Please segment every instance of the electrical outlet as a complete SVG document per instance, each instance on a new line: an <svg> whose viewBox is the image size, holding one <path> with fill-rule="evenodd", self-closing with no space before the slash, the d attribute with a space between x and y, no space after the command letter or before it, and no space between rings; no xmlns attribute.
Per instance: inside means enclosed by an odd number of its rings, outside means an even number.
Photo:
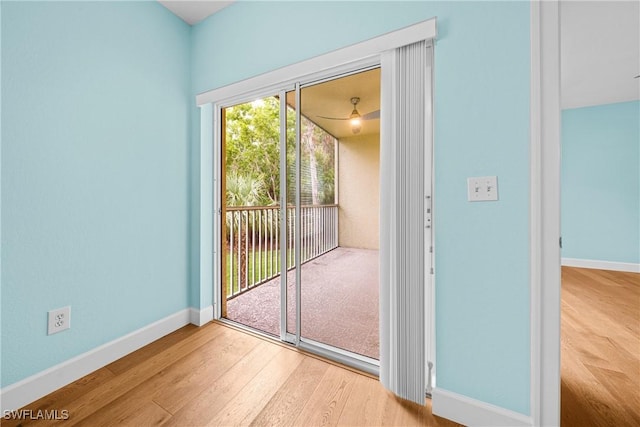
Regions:
<svg viewBox="0 0 640 427"><path fill-rule="evenodd" d="M48 311L48 335L54 334L70 328L70 306L65 307L54 310Z"/></svg>

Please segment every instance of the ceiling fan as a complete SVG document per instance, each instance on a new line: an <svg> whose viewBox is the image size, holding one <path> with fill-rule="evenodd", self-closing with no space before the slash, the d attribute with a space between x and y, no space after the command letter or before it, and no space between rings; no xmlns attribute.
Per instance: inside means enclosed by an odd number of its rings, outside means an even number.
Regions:
<svg viewBox="0 0 640 427"><path fill-rule="evenodd" d="M353 110L349 117L343 118L339 118L322 116L318 116L318 117L331 120L349 120L351 125L352 132L357 135L360 131L362 126L362 121L369 120L378 119L380 116L380 110L373 111L364 115L360 114L357 109L357 105L360 101L360 97L353 97L349 100L353 106Z"/></svg>

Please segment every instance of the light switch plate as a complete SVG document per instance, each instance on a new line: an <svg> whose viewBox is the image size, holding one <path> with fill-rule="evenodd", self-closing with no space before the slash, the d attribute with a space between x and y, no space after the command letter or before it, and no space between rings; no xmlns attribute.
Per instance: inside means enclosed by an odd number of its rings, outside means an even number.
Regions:
<svg viewBox="0 0 640 427"><path fill-rule="evenodd" d="M485 177L470 177L467 179L468 183L468 201L494 201L498 200L497 176L489 176Z"/></svg>

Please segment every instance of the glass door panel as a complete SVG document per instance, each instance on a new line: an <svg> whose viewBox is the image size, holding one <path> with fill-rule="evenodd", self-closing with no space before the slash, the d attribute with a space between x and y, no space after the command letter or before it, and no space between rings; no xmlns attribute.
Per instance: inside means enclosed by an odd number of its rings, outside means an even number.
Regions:
<svg viewBox="0 0 640 427"><path fill-rule="evenodd" d="M379 201L379 151L380 69L375 69L304 87L300 92L301 119L300 142L300 245L301 339L314 345L335 347L373 359L379 359L378 231Z"/></svg>
<svg viewBox="0 0 640 427"><path fill-rule="evenodd" d="M373 69L289 91L222 109L222 223L223 246L222 255L222 316L228 319L298 345L307 344L373 363L370 359L378 359L378 262L380 69Z"/></svg>
<svg viewBox="0 0 640 427"><path fill-rule="evenodd" d="M280 236L279 202L280 198L280 101L278 97L272 96L222 109L222 195L222 234L224 238L222 252L222 314L225 318L275 336L280 336Z"/></svg>

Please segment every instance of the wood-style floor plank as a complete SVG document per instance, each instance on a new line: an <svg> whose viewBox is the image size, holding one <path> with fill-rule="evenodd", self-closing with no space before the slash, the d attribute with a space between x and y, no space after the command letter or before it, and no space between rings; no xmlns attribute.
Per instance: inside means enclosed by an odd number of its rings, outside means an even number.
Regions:
<svg viewBox="0 0 640 427"><path fill-rule="evenodd" d="M608 393L615 404L614 406L620 413L629 415L624 419L628 422L630 426L640 426L640 413L637 408L640 408L640 388L631 382L627 374L593 366L586 365L587 368ZM626 390L634 390L639 391L636 393L627 393Z"/></svg>
<svg viewBox="0 0 640 427"><path fill-rule="evenodd" d="M356 380L351 394L342 411L339 421L339 425L360 425L367 426L376 424L381 426L392 425L398 407L390 402L393 399L377 380L363 376L359 376Z"/></svg>
<svg viewBox="0 0 640 427"><path fill-rule="evenodd" d="M430 401L421 406L399 399L384 389L377 380L283 345L218 323L214 322L199 328L187 326L25 407L35 411L41 409L69 411L70 419L65 421L2 420L2 426L32 425L131 426L154 425L183 426L273 425L320 426L453 426L457 424L431 415ZM561 417L562 427L603 426L640 426L640 274L563 268L561 349L562 353Z"/></svg>
<svg viewBox="0 0 640 427"><path fill-rule="evenodd" d="M212 340L193 351L186 354L172 365L170 369L162 369L137 386L93 413L90 418L90 424L94 426L110 426L115 418L125 423L130 418L137 417L139 408L152 402L170 413L174 412L181 406L187 403L212 381L226 373L230 367L239 360L243 360L246 354L262 343L249 335L242 335L233 340Z"/></svg>
<svg viewBox="0 0 640 427"><path fill-rule="evenodd" d="M162 370L171 366L177 361L209 342L220 338L221 342L225 342L224 338L229 338L230 332L224 328L213 328L205 326L201 334L194 334L158 353L149 353L146 361L138 365L136 369L132 369L107 381L102 385L81 396L67 405L70 416L68 420L51 422L52 425L72 425L92 415L116 399L121 398L125 401L127 393Z"/></svg>
<svg viewBox="0 0 640 427"><path fill-rule="evenodd" d="M599 270L562 267L561 361L561 422L563 426L640 426L640 274L615 272Z"/></svg>
<svg viewBox="0 0 640 427"><path fill-rule="evenodd" d="M223 393L230 393L228 377L235 376L242 380L243 369L251 374L253 365L265 358L269 358L275 354L274 350L264 342L247 334L242 340L234 339L222 348L215 343L202 349L207 352L207 357L200 360L197 366L187 360L181 366L184 370L184 374L178 375L170 386L161 388L154 393L154 401L170 412L175 413L190 402L204 391L210 388L212 383L218 384Z"/></svg>
<svg viewBox="0 0 640 427"><path fill-rule="evenodd" d="M258 343L251 352L231 366L222 375L214 376L205 376L204 380L208 380L208 385L197 394L191 394L188 399L179 402L171 403L171 389L166 390L166 400L156 400L166 406L174 415L167 425L207 425L227 403L236 399L236 397L269 361L286 350L255 338L251 337Z"/></svg>
<svg viewBox="0 0 640 427"><path fill-rule="evenodd" d="M294 421L294 425L303 426L333 426L338 424L338 421L351 392L354 384L359 375L357 374L335 366L329 366L318 386L309 398L308 402Z"/></svg>
<svg viewBox="0 0 640 427"><path fill-rule="evenodd" d="M113 418L109 418L101 417L95 420L93 416L84 419L72 425L84 427L109 426L135 427L152 426L161 425L171 417L171 414L154 402L149 400L145 402L139 402L135 407L135 411L124 411L114 414Z"/></svg>
<svg viewBox="0 0 640 427"><path fill-rule="evenodd" d="M301 363L251 423L250 426L269 426L273 425L282 426L293 426L297 416L304 407L315 389L318 387L320 381L328 369L330 365L315 358L307 357Z"/></svg>
<svg viewBox="0 0 640 427"><path fill-rule="evenodd" d="M206 424L210 426L238 425L245 426L249 425L265 407L306 357L302 354L285 349L277 357L273 359L238 393L234 399L226 403Z"/></svg>
<svg viewBox="0 0 640 427"><path fill-rule="evenodd" d="M84 377L40 399L25 407L25 409L30 409L37 413L40 410L56 410L68 409L70 403L96 388L101 387L107 382L115 376L108 368L104 367L91 373ZM11 420L1 419L0 424L4 427L8 427L36 425L40 426L45 424L41 420L36 421L27 418L23 420Z"/></svg>
<svg viewBox="0 0 640 427"><path fill-rule="evenodd" d="M193 334L198 332L199 328L194 325L188 325L167 335L162 338L151 343L143 348L136 351L124 357L113 362L106 366L110 371L117 375L121 374L145 361L150 353L158 353L166 349L176 343Z"/></svg>

